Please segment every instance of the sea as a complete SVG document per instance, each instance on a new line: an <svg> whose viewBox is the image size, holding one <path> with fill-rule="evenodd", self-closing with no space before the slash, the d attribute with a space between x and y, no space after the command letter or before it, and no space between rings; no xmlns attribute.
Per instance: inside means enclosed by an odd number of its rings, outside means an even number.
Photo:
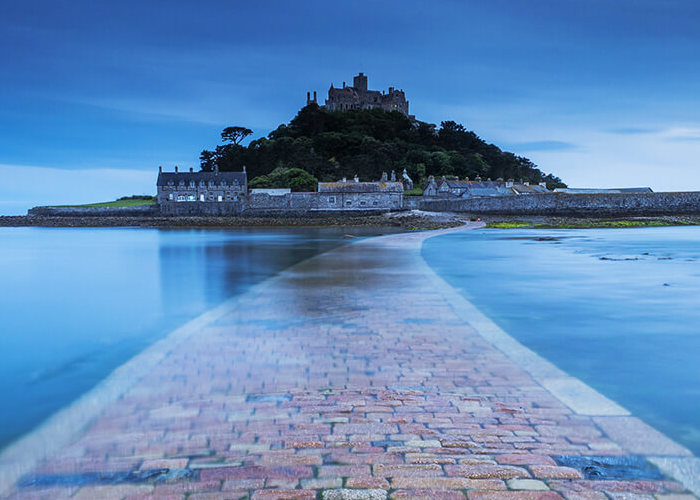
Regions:
<svg viewBox="0 0 700 500"><path fill-rule="evenodd" d="M423 247L423 256L438 274L510 335L569 374L580 379L700 456L700 227L658 227L654 228L562 230L508 230L488 229L448 234L429 239Z"/></svg>
<svg viewBox="0 0 700 500"><path fill-rule="evenodd" d="M354 240L397 231L387 228L271 228L184 230L128 228L0 228L0 448L6 446L96 385L121 364L190 319L299 262ZM700 227L567 230L506 230L484 229L440 235L426 241L422 251L425 261L453 287L517 340L700 455Z"/></svg>
<svg viewBox="0 0 700 500"><path fill-rule="evenodd" d="M259 228L220 230L179 230L128 228L0 228L0 449L6 446L93 387L117 367L182 324L294 264L359 238L397 231L390 228Z"/></svg>

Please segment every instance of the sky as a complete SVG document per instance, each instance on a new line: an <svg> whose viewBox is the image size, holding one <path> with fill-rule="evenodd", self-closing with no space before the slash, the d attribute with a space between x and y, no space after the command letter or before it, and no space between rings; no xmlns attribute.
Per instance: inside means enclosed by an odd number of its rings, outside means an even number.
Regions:
<svg viewBox="0 0 700 500"><path fill-rule="evenodd" d="M249 126L257 139L291 119L305 103L306 92L316 90L323 101L331 83L340 86L361 71L368 75L370 88L382 90L391 86L404 89L415 117L434 124L453 119L501 148L532 159L543 171L559 176L572 187L618 187L651 186L655 191L700 190L700 4L697 0L489 0L296 1L126 0L115 2L36 0L29 2L3 2L0 23L0 214L18 214L35 205L80 203L109 200L128 194L154 194L158 165L165 169L198 167L200 151L217 146L222 128L232 125Z"/></svg>

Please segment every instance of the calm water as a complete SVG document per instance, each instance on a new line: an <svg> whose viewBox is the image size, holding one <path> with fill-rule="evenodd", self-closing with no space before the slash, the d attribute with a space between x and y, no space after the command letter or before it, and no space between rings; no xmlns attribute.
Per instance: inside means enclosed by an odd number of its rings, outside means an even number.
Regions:
<svg viewBox="0 0 700 500"><path fill-rule="evenodd" d="M344 234L369 235L387 231L373 229L342 229L338 228L206 230L0 228L0 396L0 448L30 429L89 389L129 358L188 320L283 269L302 260L347 242Z"/></svg>
<svg viewBox="0 0 700 500"><path fill-rule="evenodd" d="M687 447L700 457L700 260L700 227L584 230L480 230L442 236L428 240L422 254L439 274L510 334L570 374L581 379Z"/></svg>

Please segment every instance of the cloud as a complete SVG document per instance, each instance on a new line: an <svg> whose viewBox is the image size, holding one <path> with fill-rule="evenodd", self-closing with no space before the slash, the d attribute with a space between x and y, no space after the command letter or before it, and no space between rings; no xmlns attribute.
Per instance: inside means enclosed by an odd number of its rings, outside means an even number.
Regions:
<svg viewBox="0 0 700 500"><path fill-rule="evenodd" d="M632 135L647 134L656 133L661 130L657 128L635 127L621 127L617 128L609 129L607 132L614 134L623 135Z"/></svg>
<svg viewBox="0 0 700 500"><path fill-rule="evenodd" d="M570 142L555 140L543 140L541 141L533 141L509 144L505 145L506 149L514 151L530 152L537 151L569 151L578 149L578 146Z"/></svg>

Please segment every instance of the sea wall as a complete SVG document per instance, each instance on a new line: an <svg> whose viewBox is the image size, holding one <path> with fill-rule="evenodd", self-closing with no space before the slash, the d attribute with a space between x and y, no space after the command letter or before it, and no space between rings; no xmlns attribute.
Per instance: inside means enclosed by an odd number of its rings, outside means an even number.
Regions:
<svg viewBox="0 0 700 500"><path fill-rule="evenodd" d="M142 216L152 216L160 214L159 205L153 204L151 205L142 205L122 207L94 207L80 206L76 207L66 206L39 206L28 210L28 215L33 216L49 216L72 217L97 217L112 216L119 217Z"/></svg>
<svg viewBox="0 0 700 500"><path fill-rule="evenodd" d="M459 199L447 199L425 198L419 204L420 209L430 211L464 212L476 214L557 216L650 216L659 215L700 214L700 192L660 192L654 193L575 194L557 193Z"/></svg>

